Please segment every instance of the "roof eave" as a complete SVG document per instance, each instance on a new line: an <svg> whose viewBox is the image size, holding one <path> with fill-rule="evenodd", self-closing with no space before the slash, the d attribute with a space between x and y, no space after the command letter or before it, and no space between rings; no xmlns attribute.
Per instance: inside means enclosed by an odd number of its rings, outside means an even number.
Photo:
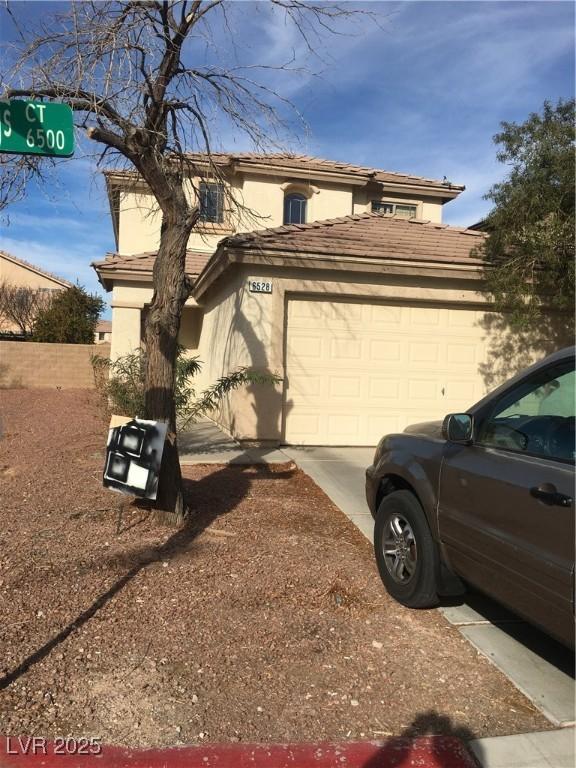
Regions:
<svg viewBox="0 0 576 768"><path fill-rule="evenodd" d="M299 266L306 268L325 268L334 269L336 264L345 268L353 265L380 269L384 267L394 270L412 272L415 268L448 272L452 274L464 272L469 279L482 279L482 260L471 257L464 257L448 260L424 259L388 256L371 258L348 255L334 255L324 252L316 252L312 250L290 250L278 248L252 247L232 247L224 245L219 247L198 277L191 293L198 302L225 270L235 264L250 263L264 263L268 266L286 266L286 261L297 262Z"/></svg>
<svg viewBox="0 0 576 768"><path fill-rule="evenodd" d="M216 159L211 165L219 165L234 172L247 173L268 176L278 176L311 180L320 180L344 183L350 186L363 187L373 183L378 185L383 191L389 191L416 192L428 196L444 198L444 202L455 198L466 189L464 185L437 183L430 180L419 183L419 179L396 181L392 179L378 180L378 170L369 171L365 174L325 169L298 168L287 165L238 160L232 158L226 161ZM116 170L108 170L104 172L106 178L117 185L123 185L129 180L133 186L146 184L136 171ZM194 164L203 167L210 167L210 162L198 158Z"/></svg>
<svg viewBox="0 0 576 768"><path fill-rule="evenodd" d="M400 191L408 193L412 193L416 192L420 195L431 197L439 197L443 199L443 202L447 202L459 196L465 189L465 185L453 185L449 186L441 184L437 185L420 185L416 182L402 182L382 181L374 180L383 192L390 192L392 193Z"/></svg>
<svg viewBox="0 0 576 768"><path fill-rule="evenodd" d="M319 180L344 183L350 186L357 186L361 187L373 180L374 174L368 174L364 175L326 170L311 169L305 168L297 168L290 166L239 162L234 164L234 170L243 173L253 173L257 175L270 176L280 176L284 178L293 178L304 179L310 181Z"/></svg>
<svg viewBox="0 0 576 768"><path fill-rule="evenodd" d="M137 271L131 270L114 269L101 262L93 262L91 265L96 272L99 282L108 292L112 290L114 282L135 282L152 283L153 273L151 269L142 269ZM186 273L187 277L192 278L194 281L198 275L194 273Z"/></svg>

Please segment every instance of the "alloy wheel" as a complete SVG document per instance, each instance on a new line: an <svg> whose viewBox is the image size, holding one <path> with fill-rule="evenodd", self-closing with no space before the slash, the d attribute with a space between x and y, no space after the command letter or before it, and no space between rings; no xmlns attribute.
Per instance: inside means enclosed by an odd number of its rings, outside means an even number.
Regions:
<svg viewBox="0 0 576 768"><path fill-rule="evenodd" d="M413 531L407 519L399 513L393 513L386 522L383 534L383 550L386 567L391 576L397 583L405 585L410 582L416 570L417 560L417 546Z"/></svg>

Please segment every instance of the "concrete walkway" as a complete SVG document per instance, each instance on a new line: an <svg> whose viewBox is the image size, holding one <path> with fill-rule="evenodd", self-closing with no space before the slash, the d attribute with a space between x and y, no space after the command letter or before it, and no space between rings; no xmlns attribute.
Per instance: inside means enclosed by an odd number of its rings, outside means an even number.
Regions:
<svg viewBox="0 0 576 768"><path fill-rule="evenodd" d="M543 713L557 729L546 732L480 739L471 744L483 768L573 768L575 764L575 695L573 654L491 600L471 592L461 604L446 606L439 609L444 615L475 647L492 661ZM196 425L192 436L180 436L183 463L281 463L292 460L303 469L372 543L374 522L365 502L364 481L365 468L373 461L373 448L284 447L280 450L243 449L209 422Z"/></svg>
<svg viewBox="0 0 576 768"><path fill-rule="evenodd" d="M211 463L216 464L269 464L284 463L292 461L287 455L278 449L270 448L245 448L241 446L231 437L225 434L216 424L208 420L202 420L190 427L187 431L181 432L178 436L180 459L182 465Z"/></svg>

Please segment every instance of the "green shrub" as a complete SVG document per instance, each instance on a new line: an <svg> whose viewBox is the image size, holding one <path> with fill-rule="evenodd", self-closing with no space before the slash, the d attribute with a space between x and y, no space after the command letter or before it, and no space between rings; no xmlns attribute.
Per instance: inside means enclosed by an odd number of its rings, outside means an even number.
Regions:
<svg viewBox="0 0 576 768"><path fill-rule="evenodd" d="M277 384L282 380L278 375L253 371L243 367L239 368L227 375L220 378L197 397L191 380L200 372L202 363L195 357L189 358L184 355L185 349L180 347L177 355L175 385L175 407L178 426L182 428L214 410L228 393L244 385L257 384ZM145 371L146 363L145 354L141 349L112 361L101 356L94 355L91 359L95 379L96 389L100 394L107 417L111 413L128 416L142 416L145 412Z"/></svg>
<svg viewBox="0 0 576 768"><path fill-rule="evenodd" d="M77 285L57 293L46 306L40 309L34 322L31 340L39 342L79 344L92 344L94 340L94 334L97 321L105 306L104 301L97 295L88 294L81 286Z"/></svg>

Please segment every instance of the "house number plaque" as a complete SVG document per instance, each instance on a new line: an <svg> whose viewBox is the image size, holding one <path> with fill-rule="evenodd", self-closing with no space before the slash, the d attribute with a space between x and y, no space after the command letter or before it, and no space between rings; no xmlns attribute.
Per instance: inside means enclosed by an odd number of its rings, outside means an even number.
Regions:
<svg viewBox="0 0 576 768"><path fill-rule="evenodd" d="M249 291L255 293L259 293L272 294L272 281L267 281L249 280Z"/></svg>

